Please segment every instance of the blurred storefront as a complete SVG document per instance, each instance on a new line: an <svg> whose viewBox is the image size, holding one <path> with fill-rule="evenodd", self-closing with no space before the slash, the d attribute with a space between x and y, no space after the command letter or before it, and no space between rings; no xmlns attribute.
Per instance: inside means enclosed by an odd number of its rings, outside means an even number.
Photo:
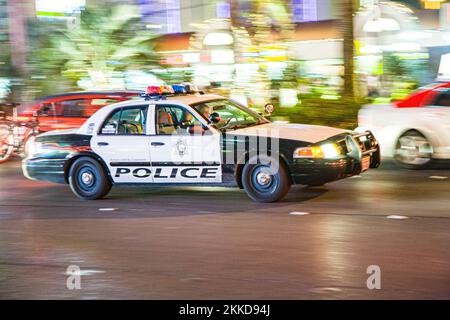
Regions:
<svg viewBox="0 0 450 320"><path fill-rule="evenodd" d="M162 67L151 70L153 77L137 74L130 75L129 84L135 86L139 79L152 79L156 82L164 81L173 83L191 81L200 86L235 96L239 100L260 104L276 96L290 105L295 101L295 93L305 94L317 92L322 98L335 99L339 96L343 82L343 43L339 18L341 14L338 0L248 1L244 0L102 0L112 5L122 3L135 4L142 15L143 26L157 34L155 50L160 54ZM439 7L427 1L419 1L419 7L411 6L412 1L393 1L359 0L360 8L355 15L354 25L356 54L355 61L359 95L389 96L399 94L414 86L432 81L437 77L450 79L450 63L447 63L450 51L450 5L439 1ZM57 2L50 0L0 0L0 46L3 41L9 45L14 53L12 64L20 68L24 68L30 39L27 20L33 18L48 21L59 21L59 27L76 21L77 15L94 0L62 0Z"/></svg>
<svg viewBox="0 0 450 320"><path fill-rule="evenodd" d="M267 82L281 80L289 65L294 65L296 75L299 80L296 89L300 92L310 92L319 88L322 97L333 99L337 97L342 86L343 66L343 51L339 20L325 18L336 18L336 10L334 1L321 2L313 1L292 1L294 30L288 38L280 39L276 34L270 34L266 45L255 45L254 36L248 33L249 28L243 13L235 24L233 16L229 19L212 18L195 25L194 32L162 36L160 50L164 57L164 62L172 68L161 72L168 72L178 78L192 76L192 81L201 86L220 84L221 89L246 87L252 92L268 91ZM441 16L441 24L436 23L436 12L421 10L414 10L403 4L391 1L380 2L373 0L363 2L355 17L356 69L360 95L400 95L417 85L432 81L436 77L439 66L429 62L430 54L434 57L439 53L445 53L450 37L442 27L444 21L449 15ZM239 9L252 10L241 1ZM249 97L250 93L233 91L238 95ZM442 6L441 11L447 10L446 6ZM265 80L266 86L260 86Z"/></svg>

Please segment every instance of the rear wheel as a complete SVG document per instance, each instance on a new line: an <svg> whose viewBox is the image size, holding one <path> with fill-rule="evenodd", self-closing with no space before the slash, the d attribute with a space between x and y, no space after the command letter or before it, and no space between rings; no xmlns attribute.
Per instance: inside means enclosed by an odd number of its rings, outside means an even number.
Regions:
<svg viewBox="0 0 450 320"><path fill-rule="evenodd" d="M100 199L107 195L111 189L112 185L104 169L100 163L94 159L89 157L81 157L74 162L70 168L69 175L69 182L72 192L78 197L85 200L93 200Z"/></svg>
<svg viewBox="0 0 450 320"><path fill-rule="evenodd" d="M433 151L433 147L426 137L417 131L411 130L402 135L398 140L396 146L394 153L394 158L399 165L406 168L411 169L420 169L424 168L430 164L432 160Z"/></svg>
<svg viewBox="0 0 450 320"><path fill-rule="evenodd" d="M254 201L267 203L281 200L288 192L291 185L287 170L281 162L270 157L254 157L247 162L242 171L242 184L248 196Z"/></svg>
<svg viewBox="0 0 450 320"><path fill-rule="evenodd" d="M9 126L5 125L0 125L0 163L6 162L11 156L13 152L14 148L14 136Z"/></svg>

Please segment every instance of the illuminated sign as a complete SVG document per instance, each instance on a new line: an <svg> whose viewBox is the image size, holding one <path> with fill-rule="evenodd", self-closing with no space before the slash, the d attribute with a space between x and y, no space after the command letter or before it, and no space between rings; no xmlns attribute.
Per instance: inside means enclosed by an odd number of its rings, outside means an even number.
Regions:
<svg viewBox="0 0 450 320"><path fill-rule="evenodd" d="M157 30L153 30L158 33L177 33L181 32L181 0L136 0L137 5L139 6L140 10L145 22L150 23L150 25L158 26Z"/></svg>
<svg viewBox="0 0 450 320"><path fill-rule="evenodd" d="M442 2L444 2L447 0L422 0L423 5L424 9L440 9L441 7Z"/></svg>
<svg viewBox="0 0 450 320"><path fill-rule="evenodd" d="M301 22L316 21L318 20L317 1L318 0L292 0L291 5L292 6L293 18L294 22Z"/></svg>
<svg viewBox="0 0 450 320"><path fill-rule="evenodd" d="M438 79L449 79L450 77L450 54L443 54L441 57L438 73Z"/></svg>
<svg viewBox="0 0 450 320"><path fill-rule="evenodd" d="M58 18L66 18L71 16L75 13L79 12L84 9L87 0L57 0L59 1L51 0L35 0L36 15L39 17Z"/></svg>

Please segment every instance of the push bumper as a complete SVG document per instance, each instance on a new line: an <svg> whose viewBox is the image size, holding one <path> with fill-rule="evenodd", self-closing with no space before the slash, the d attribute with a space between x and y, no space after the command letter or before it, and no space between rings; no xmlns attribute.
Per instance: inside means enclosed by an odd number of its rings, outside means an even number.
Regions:
<svg viewBox="0 0 450 320"><path fill-rule="evenodd" d="M65 160L43 159L26 159L22 161L22 170L25 177L32 180L39 180L52 182L66 184L65 174L64 170L65 166Z"/></svg>
<svg viewBox="0 0 450 320"><path fill-rule="evenodd" d="M294 184L315 185L321 185L325 183L342 179L348 177L360 174L370 168L377 168L380 164L380 149L377 141L370 131L358 134L342 136L332 141L340 147L343 151L344 155L337 159L294 159L291 168L291 177Z"/></svg>

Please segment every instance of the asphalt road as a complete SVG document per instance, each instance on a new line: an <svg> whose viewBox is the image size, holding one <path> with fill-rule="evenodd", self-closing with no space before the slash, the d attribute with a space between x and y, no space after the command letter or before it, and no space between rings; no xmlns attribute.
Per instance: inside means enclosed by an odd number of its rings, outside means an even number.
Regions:
<svg viewBox="0 0 450 320"><path fill-rule="evenodd" d="M257 204L249 200L241 189L177 187L165 188L115 188L107 199L99 201L82 201L74 197L67 186L25 180L21 173L19 161L0 165L0 298L81 299L137 298L142 299L413 299L450 299L450 166L446 164L430 170L420 171L401 170L389 164L360 176L329 184L325 187L315 188L294 187L285 201L275 204ZM381 269L381 290L369 290L366 285L367 267L375 264ZM70 264L81 268L81 290L69 290L66 286L68 276L65 272ZM403 216L407 219L388 219L389 215Z"/></svg>

